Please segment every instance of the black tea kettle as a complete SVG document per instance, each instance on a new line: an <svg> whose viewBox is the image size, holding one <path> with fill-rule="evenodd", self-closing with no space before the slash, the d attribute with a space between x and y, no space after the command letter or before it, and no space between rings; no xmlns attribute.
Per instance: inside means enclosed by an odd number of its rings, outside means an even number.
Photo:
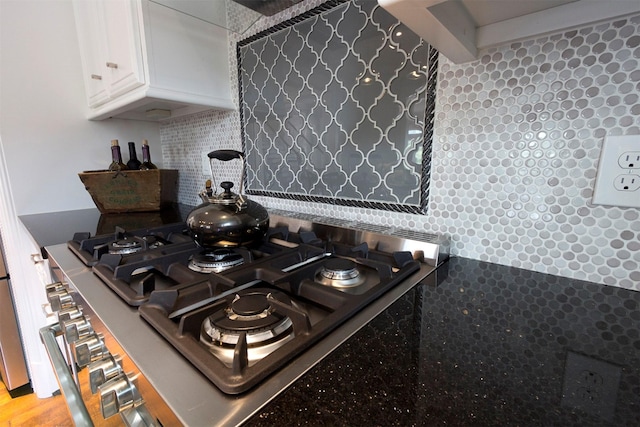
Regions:
<svg viewBox="0 0 640 427"><path fill-rule="evenodd" d="M213 249L223 247L249 246L260 243L268 230L269 222L269 216L265 208L256 202L248 199L243 195L244 167L244 157L241 152L233 150L216 150L208 154L211 163L213 159L226 162L235 159L240 159L242 163L242 172L240 176L240 188L238 194L231 191L235 184L229 181L220 182L220 187L224 190L220 193L214 192L211 180L207 180L206 189L199 194L203 202L189 213L186 222L192 236L197 244L206 249ZM212 179L215 181L212 164Z"/></svg>

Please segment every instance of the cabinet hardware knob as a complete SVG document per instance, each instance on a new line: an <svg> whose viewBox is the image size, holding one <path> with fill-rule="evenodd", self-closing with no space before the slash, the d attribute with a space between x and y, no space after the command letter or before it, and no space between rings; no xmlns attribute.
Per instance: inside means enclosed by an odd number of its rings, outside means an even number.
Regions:
<svg viewBox="0 0 640 427"><path fill-rule="evenodd" d="M98 80L102 80L102 76L94 74L91 74L91 79Z"/></svg>
<svg viewBox="0 0 640 427"><path fill-rule="evenodd" d="M41 305L45 318L55 318L56 313L51 309L51 307L50 303L46 303Z"/></svg>
<svg viewBox="0 0 640 427"><path fill-rule="evenodd" d="M106 62L106 66L109 68L117 69L118 68L118 64L116 63L110 62Z"/></svg>

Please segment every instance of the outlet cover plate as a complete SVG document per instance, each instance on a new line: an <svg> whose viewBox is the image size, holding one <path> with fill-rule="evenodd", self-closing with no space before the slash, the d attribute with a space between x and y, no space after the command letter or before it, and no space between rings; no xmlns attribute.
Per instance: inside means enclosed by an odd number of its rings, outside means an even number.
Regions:
<svg viewBox="0 0 640 427"><path fill-rule="evenodd" d="M573 408L609 421L613 421L615 414L615 408L622 371L621 367L608 362L570 351L568 351L565 363L562 400L561 405L565 407Z"/></svg>
<svg viewBox="0 0 640 427"><path fill-rule="evenodd" d="M635 207L640 208L640 190L632 191L625 191L617 190L614 185L614 181L620 176L626 174L640 176L639 169L624 168L620 165L619 160L624 153L631 152L640 152L640 135L627 135L623 136L606 136L603 142L593 194L592 204L625 207Z"/></svg>
<svg viewBox="0 0 640 427"><path fill-rule="evenodd" d="M210 160L207 155L203 155L202 159L201 160L201 172L203 176L210 177L211 175L211 167Z"/></svg>

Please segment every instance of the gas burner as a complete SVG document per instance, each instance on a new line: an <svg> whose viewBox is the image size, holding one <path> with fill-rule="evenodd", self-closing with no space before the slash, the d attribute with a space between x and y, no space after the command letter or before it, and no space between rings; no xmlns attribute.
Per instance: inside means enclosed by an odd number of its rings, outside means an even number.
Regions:
<svg viewBox="0 0 640 427"><path fill-rule="evenodd" d="M155 236L149 235L150 236L136 237L125 237L112 242L109 245L109 253L114 254L125 255L135 253L144 249L154 249L164 245L164 242Z"/></svg>
<svg viewBox="0 0 640 427"><path fill-rule="evenodd" d="M189 261L189 268L194 271L202 273L219 273L232 267L243 264L244 260L242 255L230 249L222 248L196 254L191 257Z"/></svg>
<svg viewBox="0 0 640 427"><path fill-rule="evenodd" d="M325 262L321 270L316 276L316 280L323 285L339 288L347 288L361 285L365 280L365 276L359 272L354 261L348 259L338 258L332 258Z"/></svg>
<svg viewBox="0 0 640 427"><path fill-rule="evenodd" d="M271 305L268 297L272 297L285 304L296 307L287 295L277 290L259 289L236 295L227 307L207 317L202 324L200 336L200 341L208 347L210 352L215 355L228 366L232 365L236 346L245 334L247 347L248 359L250 364L263 358L293 338L293 323L287 315L279 312L277 308Z"/></svg>

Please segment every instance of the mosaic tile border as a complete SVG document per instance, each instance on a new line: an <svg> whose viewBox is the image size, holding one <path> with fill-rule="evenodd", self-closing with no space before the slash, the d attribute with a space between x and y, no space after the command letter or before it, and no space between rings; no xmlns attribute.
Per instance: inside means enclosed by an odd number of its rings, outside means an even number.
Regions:
<svg viewBox="0 0 640 427"><path fill-rule="evenodd" d="M416 214L426 214L428 205L432 142L435 112L435 99L439 53L433 47L426 45L428 56L427 61L428 65L425 92L425 105L424 126L422 132L422 149L421 170L417 195L419 200L417 204L406 204L391 202L365 200L353 198L291 193L250 188L250 180L245 177L245 192L250 195L344 206L357 207ZM297 16L288 19L238 42L236 46L237 78L238 85L239 111L241 127L242 151L249 156L252 150L247 150L248 140L245 127L247 120L244 113L242 49L243 47L316 16L350 2L349 0L329 0Z"/></svg>

